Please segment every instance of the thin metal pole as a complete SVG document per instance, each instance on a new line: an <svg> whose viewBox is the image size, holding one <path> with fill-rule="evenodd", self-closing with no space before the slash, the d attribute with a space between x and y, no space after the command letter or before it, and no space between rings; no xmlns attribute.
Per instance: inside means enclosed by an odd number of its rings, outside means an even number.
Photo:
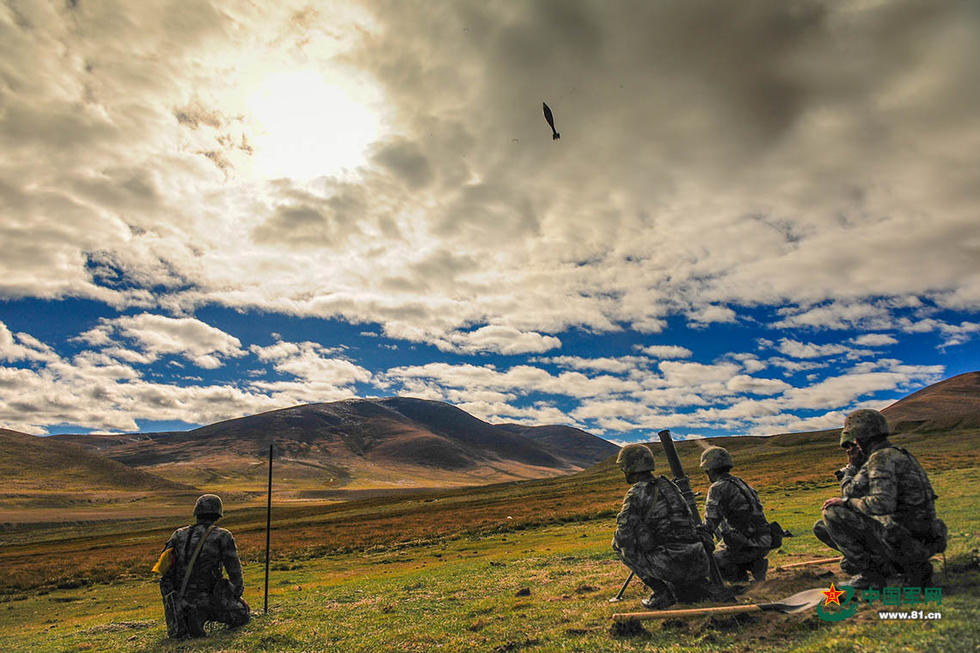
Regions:
<svg viewBox="0 0 980 653"><path fill-rule="evenodd" d="M609 599L609 602L617 602L621 600L630 582L634 577L636 572L631 571L621 588L617 594L614 598Z"/></svg>
<svg viewBox="0 0 980 653"><path fill-rule="evenodd" d="M273 446L270 442L269 451L269 468L268 481L267 504L266 548L265 573L264 608L264 613L268 614L268 597L271 541L271 501L272 479Z"/></svg>

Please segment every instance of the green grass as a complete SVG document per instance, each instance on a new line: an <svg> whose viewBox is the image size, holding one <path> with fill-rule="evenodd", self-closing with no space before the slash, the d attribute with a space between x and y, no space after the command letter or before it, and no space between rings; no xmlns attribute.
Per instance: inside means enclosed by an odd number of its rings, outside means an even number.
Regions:
<svg viewBox="0 0 980 653"><path fill-rule="evenodd" d="M975 651L980 643L980 577L975 550L980 546L980 471L972 467L931 472L940 499L937 505L951 532L941 621L896 623L879 622L875 612L865 607L850 621L826 623L811 612L792 616L765 613L761 617L645 623L645 632L633 637L613 637L608 629L613 612L641 610L642 586L635 580L621 604L608 603L628 573L615 559L609 547L613 526L612 511L563 523L527 520L515 528L440 531L435 520L447 514L418 498L433 529L432 537L369 546L314 550L304 546L280 553L274 561L270 585L270 612L237 631L216 630L206 639L177 643L166 640L158 589L147 573L136 579L113 579L72 589L39 588L5 595L0 603L0 628L7 651L134 650L163 651L656 651ZM771 567L807 558L833 555L809 534L823 499L836 493L834 483L815 480L789 489L794 484L776 483L760 490L769 514L796 534L771 556ZM742 601L773 600L809 587L825 587L842 576L832 565L821 568L771 573L769 581L752 587ZM262 565L246 564L246 597L255 612L261 612ZM356 516L404 511L406 506L371 504L345 508ZM282 526L277 538L324 516L314 511L292 515L292 526ZM445 494L445 503L469 509L480 493ZM508 496L519 494L523 485L496 488ZM243 551L253 561L258 551Z"/></svg>

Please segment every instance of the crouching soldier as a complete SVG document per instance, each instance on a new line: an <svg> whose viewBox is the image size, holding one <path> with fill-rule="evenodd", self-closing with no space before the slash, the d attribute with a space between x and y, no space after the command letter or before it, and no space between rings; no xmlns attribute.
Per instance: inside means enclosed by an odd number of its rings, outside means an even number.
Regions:
<svg viewBox="0 0 980 653"><path fill-rule="evenodd" d="M867 459L857 442L852 431L842 431L840 445L848 458L848 464L833 473L840 484L841 496L845 500L851 498L859 498L858 490L854 483L855 478ZM819 540L830 548L837 549L837 545L829 533L822 517L814 523L813 530L814 534Z"/></svg>
<svg viewBox="0 0 980 653"><path fill-rule="evenodd" d="M630 444L621 450L616 462L631 487L627 493L617 519L617 527L611 545L623 562L652 590L652 594L641 602L648 609L663 609L679 601L690 602L711 597L711 589L706 579L708 572L708 558L688 506L676 485L664 476L653 477L654 457L649 448L641 444Z"/></svg>
<svg viewBox="0 0 980 653"><path fill-rule="evenodd" d="M210 621L224 623L231 627L242 626L249 621L250 609L242 597L244 588L242 570L234 538L228 530L216 526L215 522L223 516L223 507L220 497L206 493L197 500L194 510L196 524L178 529L170 537L154 570L161 572L160 587L163 595L168 632L170 637L204 636L204 623ZM228 579L222 576L222 567L228 572Z"/></svg>
<svg viewBox="0 0 980 653"><path fill-rule="evenodd" d="M734 465L729 452L724 448L713 446L702 452L700 466L712 483L707 494L704 523L708 530L722 540L722 544L712 553L723 577L728 581L745 582L750 571L756 581L765 580L768 566L767 556L772 547L771 530L756 491L739 477L733 476L730 472Z"/></svg>
<svg viewBox="0 0 980 653"><path fill-rule="evenodd" d="M845 555L840 568L846 573L855 574L848 584L857 589L884 586L891 575L901 574L904 587L926 587L932 583L932 567L929 558L946 548L946 525L936 517L934 502L937 497L924 470L915 458L902 448L894 446L888 439L889 429L884 416L878 411L863 409L851 413L846 418L841 437L842 445L853 438L866 459L851 477L846 470L842 482L842 496L829 499L823 503L823 533L827 543Z"/></svg>

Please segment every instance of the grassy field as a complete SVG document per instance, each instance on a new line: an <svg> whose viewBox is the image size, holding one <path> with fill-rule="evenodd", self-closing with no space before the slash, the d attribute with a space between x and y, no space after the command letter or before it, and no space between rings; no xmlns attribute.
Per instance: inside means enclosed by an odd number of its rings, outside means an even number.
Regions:
<svg viewBox="0 0 980 653"><path fill-rule="evenodd" d="M176 524L150 516L138 522L112 522L10 531L0 555L0 627L7 650L56 651L86 650L317 651L785 651L976 651L980 645L980 497L980 432L899 436L925 465L941 498L936 505L951 530L941 620L929 622L882 622L870 607L841 623L822 622L814 613L645 623L645 630L631 637L613 636L609 629L611 613L637 610L644 593L636 580L619 605L607 602L628 574L609 549L615 513L626 486L608 464L571 477L327 506L297 505L277 508L269 615L261 615L263 513L253 508L230 512L224 524L235 533L246 567L246 596L257 616L237 632L218 629L207 639L181 643L166 641L158 588L148 570L160 546ZM836 442L803 434L777 439L726 440L744 477L758 487L769 515L797 534L771 555L771 566L833 554L809 534L822 501L837 491L831 472L842 464ZM750 586L740 601L771 600L843 578L832 565L807 570L772 572L767 582ZM686 470L696 471L697 444L680 443ZM696 490L705 491L703 477L692 475Z"/></svg>

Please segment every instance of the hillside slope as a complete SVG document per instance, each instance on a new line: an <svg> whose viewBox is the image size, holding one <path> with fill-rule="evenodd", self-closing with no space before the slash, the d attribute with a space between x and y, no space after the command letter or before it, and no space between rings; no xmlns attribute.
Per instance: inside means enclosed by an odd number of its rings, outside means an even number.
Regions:
<svg viewBox="0 0 980 653"><path fill-rule="evenodd" d="M894 431L920 431L980 428L980 371L962 374L939 382L916 392L894 403L882 411Z"/></svg>
<svg viewBox="0 0 980 653"><path fill-rule="evenodd" d="M221 422L189 431L130 435L65 435L52 437L84 445L117 461L176 480L214 488L260 490L264 484L269 443L274 443L277 454L276 475L281 486L289 486L297 498L341 498L337 491L475 485L503 481L546 477L575 472L600 460L618 447L584 432L566 427L515 428L490 424L446 403L393 396L381 399L356 399L299 406Z"/></svg>
<svg viewBox="0 0 980 653"><path fill-rule="evenodd" d="M63 491L83 489L87 491L110 490L188 490L192 488L123 464L70 443L26 434L6 429L0 429L0 473L6 491L56 490Z"/></svg>

